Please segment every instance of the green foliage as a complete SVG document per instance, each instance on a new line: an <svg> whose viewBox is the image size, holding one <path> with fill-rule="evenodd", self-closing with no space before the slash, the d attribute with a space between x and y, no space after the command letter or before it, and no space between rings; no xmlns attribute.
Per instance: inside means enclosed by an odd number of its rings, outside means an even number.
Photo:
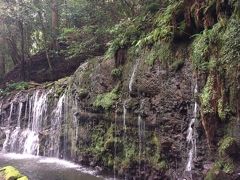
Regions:
<svg viewBox="0 0 240 180"><path fill-rule="evenodd" d="M120 48L123 48L132 45L134 45L138 39L141 35L141 23L145 22L144 21L144 18L139 17L136 19L129 19L121 21L119 24L115 25L115 27L111 29L110 33L111 33L114 39L108 43L109 48L108 49L106 53L106 58L110 58L114 56L116 51Z"/></svg>
<svg viewBox="0 0 240 180"><path fill-rule="evenodd" d="M204 114L210 113L213 112L212 106L211 103L212 98L214 94L214 91L213 86L214 80L212 75L208 75L210 76L208 77L206 85L205 85L201 94L200 97L202 110Z"/></svg>
<svg viewBox="0 0 240 180"><path fill-rule="evenodd" d="M173 37L173 31L172 20L174 17L174 15L182 5L183 1L177 1L179 2L170 3L167 8L163 12L159 12L156 16L155 20L154 21L155 26L153 30L147 34L147 35L140 39L136 45L140 47L143 47L150 44L154 44L156 42L160 40L171 41Z"/></svg>
<svg viewBox="0 0 240 180"><path fill-rule="evenodd" d="M20 82L16 83L8 84L6 88L4 89L0 89L0 95L4 95L16 90L17 91L25 90L29 88L30 87L28 83L26 82Z"/></svg>
<svg viewBox="0 0 240 180"><path fill-rule="evenodd" d="M118 88L115 88L110 92L98 95L96 98L95 103L94 101L93 105L98 108L100 107L106 110L109 110L113 105L118 98L119 97L118 94Z"/></svg>
<svg viewBox="0 0 240 180"><path fill-rule="evenodd" d="M205 178L203 179L206 180L218 180L219 176L218 177L219 171L222 171L228 174L229 174L233 173L235 168L234 163L230 160L217 160L219 161L215 162L212 168L212 169L209 170Z"/></svg>
<svg viewBox="0 0 240 180"><path fill-rule="evenodd" d="M157 2L151 2L153 3L149 3L146 8L147 10L147 12L149 12L153 14L157 12L157 10L158 12L160 8L160 4Z"/></svg>
<svg viewBox="0 0 240 180"><path fill-rule="evenodd" d="M167 168L167 164L165 160L162 159L161 154L161 149L160 140L157 135L158 134L154 133L151 140L150 145L151 145L151 149L149 149L149 161L152 166L160 171L162 171L166 169Z"/></svg>
<svg viewBox="0 0 240 180"><path fill-rule="evenodd" d="M148 65L153 66L156 60L159 60L161 62L171 62L173 57L171 49L171 44L169 43L162 42L158 42L154 44L149 53L147 53L147 56L145 61Z"/></svg>
<svg viewBox="0 0 240 180"><path fill-rule="evenodd" d="M122 74L122 68L116 68L112 70L111 75L113 78L121 78Z"/></svg>
<svg viewBox="0 0 240 180"><path fill-rule="evenodd" d="M235 144L236 144L236 139L232 137L228 136L224 137L219 143L219 147L218 152L219 150L219 155L222 156L222 157L227 155L227 151L229 148L230 147Z"/></svg>
<svg viewBox="0 0 240 180"><path fill-rule="evenodd" d="M215 24L212 29L208 30L209 29L205 29L202 34L201 34L196 35L196 37L192 45L192 50L191 57L194 65L196 69L202 70L205 71L213 67L211 66L213 65L208 63L213 63L213 61L209 61L210 55L214 55L215 52L213 51L215 47L221 47L221 37L222 29L223 27L221 22Z"/></svg>
<svg viewBox="0 0 240 180"><path fill-rule="evenodd" d="M230 69L238 65L239 64L240 54L239 55L240 49L240 35L239 37L240 29L240 22L238 19L232 18L231 18L228 24L225 32L223 35L223 43L224 41L221 51L221 61L228 66L228 69Z"/></svg>
<svg viewBox="0 0 240 180"><path fill-rule="evenodd" d="M31 36L32 42L33 40L32 46L30 50L31 54L35 54L39 52L44 49L44 45L45 47L44 43L45 43L44 41L43 32L39 30L37 30L33 32Z"/></svg>
<svg viewBox="0 0 240 180"><path fill-rule="evenodd" d="M223 121L225 121L229 114L230 114L230 110L229 105L228 107L225 103L224 105L223 97L221 97L218 101L218 108L217 106L218 110L218 114L219 118Z"/></svg>
<svg viewBox="0 0 240 180"><path fill-rule="evenodd" d="M97 27L95 26L85 26L81 28L81 30L77 28L63 28L62 32L60 36L59 40L64 42L64 43L68 44L68 46L66 50L62 50L61 53L65 55L66 57L71 58L76 57L82 54L90 54L95 51L98 50L101 45L102 42L99 41L97 37L104 36L100 30L97 31Z"/></svg>

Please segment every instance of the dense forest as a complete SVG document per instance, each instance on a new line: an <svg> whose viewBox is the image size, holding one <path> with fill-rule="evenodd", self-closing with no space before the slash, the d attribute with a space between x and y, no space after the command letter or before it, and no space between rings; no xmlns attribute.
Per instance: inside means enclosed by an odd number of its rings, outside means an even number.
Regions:
<svg viewBox="0 0 240 180"><path fill-rule="evenodd" d="M92 177L94 179L98 177L120 179L174 179L236 180L240 178L240 161L239 157L240 137L240 0L31 0L0 0L0 151L0 162L5 162L5 154L12 153L64 159L97 171ZM38 180L46 178L41 174L35 174L23 169L23 173L31 179ZM50 180L56 178L54 169L50 166L49 171L53 172ZM62 179L75 180L68 175ZM26 168L33 169L34 164Z"/></svg>

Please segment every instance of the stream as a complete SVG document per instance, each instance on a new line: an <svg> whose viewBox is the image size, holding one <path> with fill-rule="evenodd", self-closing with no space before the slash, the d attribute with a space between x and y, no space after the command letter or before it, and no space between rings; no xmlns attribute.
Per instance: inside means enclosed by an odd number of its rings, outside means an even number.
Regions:
<svg viewBox="0 0 240 180"><path fill-rule="evenodd" d="M99 180L104 179L104 178L97 176L97 171L83 167L67 161L55 158L39 157L40 156L24 155L11 153L7 154L1 154L0 152L0 167L3 167L9 165L16 167L20 172L29 177L29 180Z"/></svg>

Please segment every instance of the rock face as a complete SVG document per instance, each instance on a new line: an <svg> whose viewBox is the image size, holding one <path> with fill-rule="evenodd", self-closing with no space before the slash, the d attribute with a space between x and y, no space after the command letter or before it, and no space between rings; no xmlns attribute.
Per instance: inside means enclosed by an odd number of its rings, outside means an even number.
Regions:
<svg viewBox="0 0 240 180"><path fill-rule="evenodd" d="M83 164L95 167L99 170L114 172L112 174L128 179L200 179L239 178L239 160L238 156L239 138L240 91L239 56L239 21L238 16L233 16L225 21L215 22L217 18L211 19L211 13L219 17L223 12L227 17L229 14L220 8L225 4L229 12L231 8L227 1L215 1L211 4L201 3L204 1L191 1L192 8L187 6L188 12L179 11L181 19L188 17L190 22L187 26L192 26L192 20L191 9L195 15L195 29L190 29L186 32L193 33L205 28L204 32L198 35L192 43L189 39L183 42L184 37L175 37L169 48L163 40L158 44L146 47L137 53L135 48L123 48L116 52L115 60L107 60L102 57L96 57L81 65L71 77L20 92L13 92L1 97L0 104L0 143L3 152L12 152L36 154L68 159ZM207 5L207 9L203 12L202 5ZM176 15L175 20L177 25L179 20ZM159 51L161 52L156 58L155 53Z"/></svg>
<svg viewBox="0 0 240 180"><path fill-rule="evenodd" d="M173 179L189 175L185 172L190 148L186 140L188 125L193 117L194 101L194 88L197 79L193 72L192 66L184 45L175 50L179 58L184 59L184 65L177 71L158 63L151 67L145 64L144 54L140 58L137 66L132 65L136 59L129 57L125 64L121 66L122 74L117 78L111 74L115 63L110 60L106 61L99 57L95 58L80 66L73 76L50 85L24 91L3 97L1 101L1 137L2 151L7 152L29 153L68 159L84 164L103 168L114 172L120 176L125 176L129 179L134 177L142 179L159 179L167 177ZM200 123L192 126L198 130L197 148L201 149L194 161L193 172L198 176L202 176L202 163L206 158L206 142ZM33 137L34 141L28 140L28 136Z"/></svg>

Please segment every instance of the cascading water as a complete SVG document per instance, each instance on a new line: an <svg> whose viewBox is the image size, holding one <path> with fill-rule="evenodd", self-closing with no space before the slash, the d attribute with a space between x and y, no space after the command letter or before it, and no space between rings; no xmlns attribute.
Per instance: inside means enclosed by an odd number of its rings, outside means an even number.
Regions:
<svg viewBox="0 0 240 180"><path fill-rule="evenodd" d="M61 130L63 117L64 115L64 108L65 98L65 94L63 94L59 99L59 100L56 107L53 111L53 117L51 119L51 127L50 132L51 130L50 141L50 150L49 155L52 157L59 157L59 151L60 147L59 141L60 143L60 137L62 132Z"/></svg>
<svg viewBox="0 0 240 180"><path fill-rule="evenodd" d="M6 138L3 144L2 152L4 153L7 152L6 148L7 148L10 135L10 131L11 130L8 129L4 130L4 132L6 136Z"/></svg>
<svg viewBox="0 0 240 180"><path fill-rule="evenodd" d="M129 92L132 92L132 87L134 82L137 69L139 65L140 59L139 57L136 61L136 63L134 65L133 70L129 83Z"/></svg>
<svg viewBox="0 0 240 180"><path fill-rule="evenodd" d="M197 95L198 91L198 87L197 82L194 89L194 97L195 99L193 113L193 117L190 122L189 124L187 137L187 141L188 145L190 148L188 155L188 159L187 164L185 170L185 171L190 172L192 170L193 166L193 161L197 156L197 150L196 141L197 135L196 128L197 118L198 108L198 104L195 97Z"/></svg>
<svg viewBox="0 0 240 180"><path fill-rule="evenodd" d="M10 102L10 106L6 107L2 111L2 104L0 114L2 124L3 122L2 130L5 134L5 140L1 151L5 153L10 152L35 155L42 155L50 157L67 157L66 154L75 154L77 144L79 123L77 118L74 114L78 111L78 103L76 98L69 96L65 93L55 101L53 90L47 90L41 89L25 95L16 95L14 99Z"/></svg>
<svg viewBox="0 0 240 180"><path fill-rule="evenodd" d="M29 107L31 107L29 110L28 128L24 131L22 132L21 136L23 137L22 140L25 140L24 145L23 152L24 154L28 154L39 155L39 134L42 130L43 120L45 120L47 113L47 97L49 93L50 92L44 92L46 91L41 92L37 90L30 99L29 103Z"/></svg>

